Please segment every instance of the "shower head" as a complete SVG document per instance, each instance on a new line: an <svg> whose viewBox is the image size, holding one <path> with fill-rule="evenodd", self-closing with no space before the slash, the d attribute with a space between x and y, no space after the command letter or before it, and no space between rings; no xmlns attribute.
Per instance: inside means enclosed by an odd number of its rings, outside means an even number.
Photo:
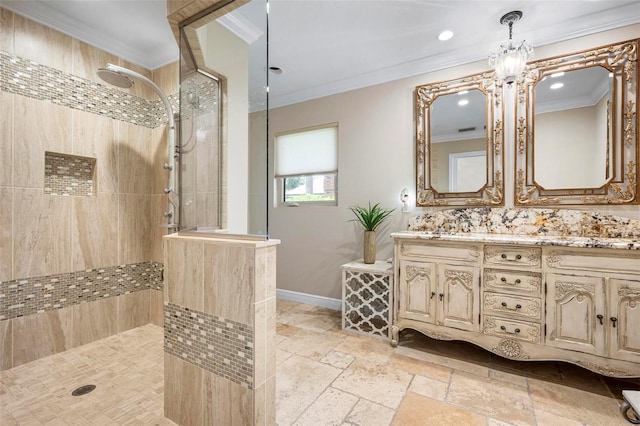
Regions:
<svg viewBox="0 0 640 426"><path fill-rule="evenodd" d="M107 83L117 87L128 89L134 86L134 82L130 78L123 74L119 72L105 68L101 68L97 70L97 74L101 79Z"/></svg>

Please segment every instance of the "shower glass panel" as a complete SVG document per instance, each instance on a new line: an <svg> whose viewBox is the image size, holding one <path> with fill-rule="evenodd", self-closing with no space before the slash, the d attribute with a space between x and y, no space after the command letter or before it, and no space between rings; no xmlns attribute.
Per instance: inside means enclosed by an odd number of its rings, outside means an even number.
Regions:
<svg viewBox="0 0 640 426"><path fill-rule="evenodd" d="M223 229L223 198L220 190L222 165L221 160L221 145L222 141L220 123L220 85L217 78L199 69L185 75L181 81L180 92L180 152L181 156L180 167L181 196L182 200L180 213L182 229L219 230Z"/></svg>
<svg viewBox="0 0 640 426"><path fill-rule="evenodd" d="M268 235L267 204L267 125L268 121L267 0L237 0L228 2L222 1L197 18L182 24L180 30L180 98L179 147L181 159L179 171L181 195L180 222L182 231L215 232Z"/></svg>

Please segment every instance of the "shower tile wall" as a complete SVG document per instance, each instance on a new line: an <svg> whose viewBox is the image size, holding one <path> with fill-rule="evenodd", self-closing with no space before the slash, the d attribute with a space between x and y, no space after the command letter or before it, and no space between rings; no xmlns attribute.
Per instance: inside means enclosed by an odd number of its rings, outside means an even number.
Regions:
<svg viewBox="0 0 640 426"><path fill-rule="evenodd" d="M166 160L166 118L162 105L153 91L143 84L136 84L132 90L124 91L105 85L94 72L109 62L134 70L153 80L174 100L178 95L178 63L167 65L152 72L4 9L0 8L0 97L0 256L0 290L9 281L147 262L162 262L162 237L167 231L155 225L167 221L162 215L168 205L163 191L168 177L162 165ZM51 311L0 321L0 370L117 332L145 321L162 325L162 293L153 289L102 299ZM96 158L96 190L92 197L55 196L44 194L44 151ZM115 115L114 108L101 111L91 107L97 100L110 97L139 108L126 115ZM6 78L17 71L25 72L16 77L20 84ZM31 341L42 342L40 347L26 344L25 334ZM77 95L69 92L78 89Z"/></svg>

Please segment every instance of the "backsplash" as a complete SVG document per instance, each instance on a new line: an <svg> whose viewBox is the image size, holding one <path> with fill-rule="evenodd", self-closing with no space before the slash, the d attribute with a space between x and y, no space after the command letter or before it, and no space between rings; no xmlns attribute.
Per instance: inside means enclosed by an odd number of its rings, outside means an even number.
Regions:
<svg viewBox="0 0 640 426"><path fill-rule="evenodd" d="M640 238L640 220L637 220L594 212L559 209L509 208L461 208L459 209L443 210L425 214L412 218L409 223L408 230L419 232L505 234L539 236L562 236L635 239Z"/></svg>

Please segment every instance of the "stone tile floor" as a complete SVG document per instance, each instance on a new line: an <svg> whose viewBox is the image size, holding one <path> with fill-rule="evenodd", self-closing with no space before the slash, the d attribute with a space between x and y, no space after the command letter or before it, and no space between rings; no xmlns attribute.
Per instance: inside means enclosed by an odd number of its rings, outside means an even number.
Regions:
<svg viewBox="0 0 640 426"><path fill-rule="evenodd" d="M640 389L640 381L609 379L568 364L551 362L516 362L503 359L465 343L435 341L414 332L403 333L400 346L395 349L383 341L341 332L339 312L286 301L278 301L277 396L277 422L279 426L350 425L370 426L403 425L440 426L571 425L628 425L617 412L622 389ZM0 373L0 425L173 425L163 415L163 375L162 330L158 326L148 325ZM71 396L71 390L88 382L97 385L96 391L80 397Z"/></svg>

